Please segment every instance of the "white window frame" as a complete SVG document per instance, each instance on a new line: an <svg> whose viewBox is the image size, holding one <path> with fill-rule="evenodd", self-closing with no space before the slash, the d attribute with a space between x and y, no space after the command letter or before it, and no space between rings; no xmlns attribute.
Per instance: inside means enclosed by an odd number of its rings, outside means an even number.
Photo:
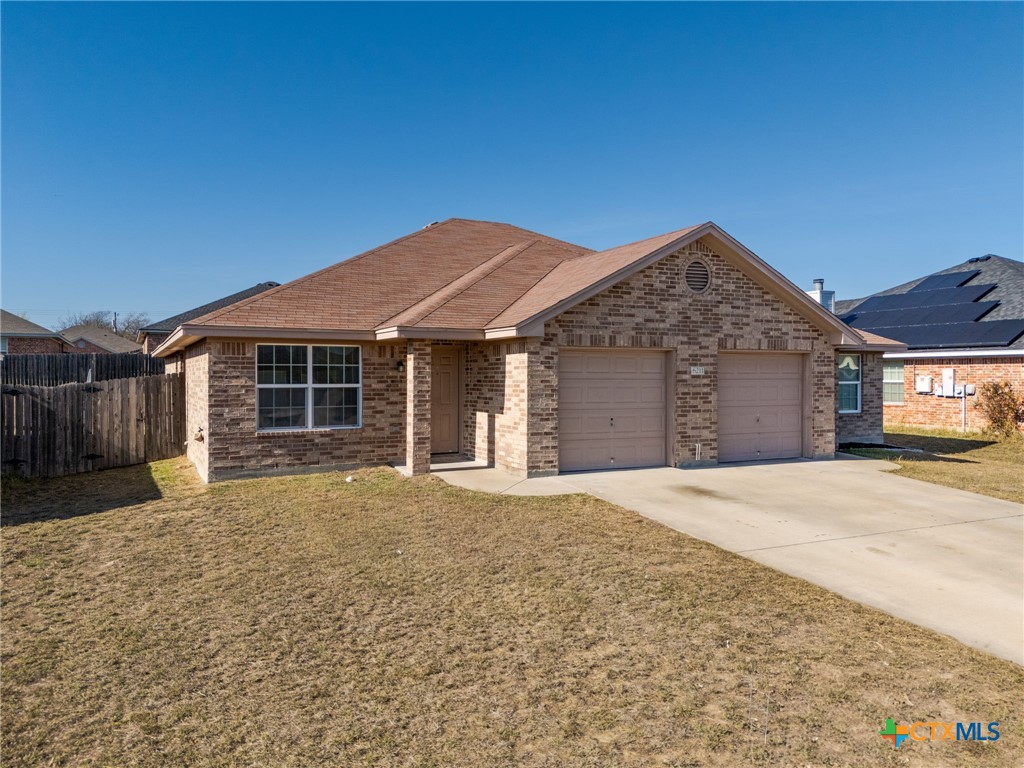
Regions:
<svg viewBox="0 0 1024 768"><path fill-rule="evenodd" d="M859 414L862 410L863 363L863 357L859 354L852 354L842 353L840 357L853 357L857 359L858 380L855 382L848 382L836 381L839 388L843 387L856 386L857 396L857 405L855 410L844 410L838 409L837 412L841 414ZM838 396L838 390L837 393L837 401L842 401Z"/></svg>
<svg viewBox="0 0 1024 768"><path fill-rule="evenodd" d="M883 360L883 405L904 405L906 396L905 391L905 363L901 360ZM900 384L900 395L901 399L897 401L890 401L885 398L885 384ZM893 380L886 379L886 366L893 366L898 364L900 366L901 376L899 380L891 379Z"/></svg>
<svg viewBox="0 0 1024 768"><path fill-rule="evenodd" d="M262 433L298 432L329 430L349 430L362 428L363 402L362 403L363 373L362 346L356 344L327 343L320 344L257 343L254 365L256 381L255 414L256 431ZM258 380L260 347L307 347L307 372L305 384L260 384ZM259 393L260 389L308 389L305 398L305 427L259 427ZM313 354L311 350L315 347L332 347L353 348L358 351L359 371L359 384L313 384ZM335 425L313 426L313 389L342 389L357 389L357 423L353 425Z"/></svg>

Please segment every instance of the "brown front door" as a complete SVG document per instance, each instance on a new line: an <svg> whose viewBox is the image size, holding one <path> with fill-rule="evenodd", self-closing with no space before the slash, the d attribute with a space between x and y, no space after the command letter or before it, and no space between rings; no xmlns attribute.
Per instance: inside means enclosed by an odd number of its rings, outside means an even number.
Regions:
<svg viewBox="0 0 1024 768"><path fill-rule="evenodd" d="M460 402L461 382L460 351L456 348L441 348L432 349L431 449L432 453L457 453L460 449Z"/></svg>

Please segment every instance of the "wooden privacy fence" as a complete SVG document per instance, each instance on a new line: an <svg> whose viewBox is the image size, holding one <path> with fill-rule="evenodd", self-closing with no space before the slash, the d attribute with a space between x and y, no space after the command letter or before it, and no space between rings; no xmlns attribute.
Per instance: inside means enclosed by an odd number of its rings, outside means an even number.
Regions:
<svg viewBox="0 0 1024 768"><path fill-rule="evenodd" d="M2 473L48 477L133 465L180 455L184 452L184 399L181 373L158 376L138 377L48 387L3 385L0 397L0 423L2 427Z"/></svg>
<svg viewBox="0 0 1024 768"><path fill-rule="evenodd" d="M165 373L165 360L140 354L107 354L74 353L70 354L5 355L0 362L0 383L7 385L52 386L76 382L99 381L144 376L161 375Z"/></svg>

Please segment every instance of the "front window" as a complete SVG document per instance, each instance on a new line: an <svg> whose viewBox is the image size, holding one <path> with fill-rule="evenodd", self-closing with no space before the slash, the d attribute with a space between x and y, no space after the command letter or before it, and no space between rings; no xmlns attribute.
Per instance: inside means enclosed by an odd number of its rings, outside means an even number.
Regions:
<svg viewBox="0 0 1024 768"><path fill-rule="evenodd" d="M861 409L861 355L840 355L837 368L838 390L838 413L859 413Z"/></svg>
<svg viewBox="0 0 1024 768"><path fill-rule="evenodd" d="M6 354L8 351L8 338L4 336L0 336L0 354Z"/></svg>
<svg viewBox="0 0 1024 768"><path fill-rule="evenodd" d="M888 404L904 404L904 360L895 361L883 361L883 403Z"/></svg>
<svg viewBox="0 0 1024 768"><path fill-rule="evenodd" d="M361 423L361 369L360 348L355 346L284 345L257 345L257 429L262 430L359 427Z"/></svg>

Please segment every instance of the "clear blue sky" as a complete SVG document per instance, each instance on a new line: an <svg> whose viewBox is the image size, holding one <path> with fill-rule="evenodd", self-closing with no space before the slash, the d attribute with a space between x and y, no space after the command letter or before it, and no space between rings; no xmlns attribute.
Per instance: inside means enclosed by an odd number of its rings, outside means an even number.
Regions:
<svg viewBox="0 0 1024 768"><path fill-rule="evenodd" d="M1021 259L1024 209L1024 5L1013 4L717 4L650 5L2 4L2 305L49 326L68 310L146 310L155 320L265 280L287 281L435 221L453 216L506 221L589 246L607 247L711 219L802 286L819 276L843 298L862 295L987 252Z"/></svg>

